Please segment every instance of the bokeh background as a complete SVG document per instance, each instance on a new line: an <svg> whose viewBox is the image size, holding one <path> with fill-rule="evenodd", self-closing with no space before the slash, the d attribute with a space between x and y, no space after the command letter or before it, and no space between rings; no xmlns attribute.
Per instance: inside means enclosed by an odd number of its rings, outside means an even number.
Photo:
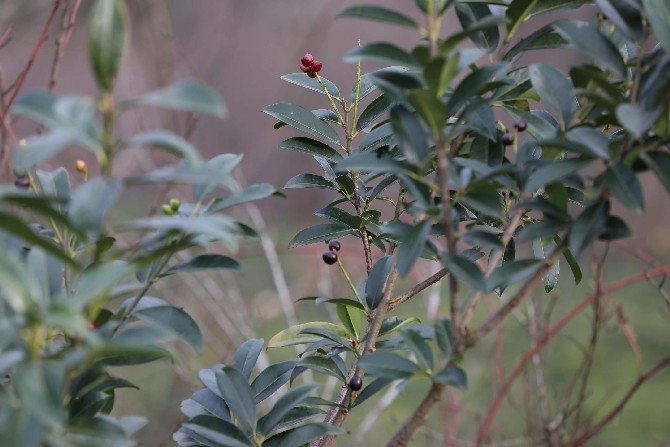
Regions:
<svg viewBox="0 0 670 447"><path fill-rule="evenodd" d="M307 156L277 149L278 142L294 134L289 128L273 129L274 120L261 112L264 106L277 102L294 102L309 108L327 108L324 97L278 80L279 75L298 71L300 56L309 51L325 64L321 74L337 84L346 93L354 84L355 66L340 62L344 53L361 41L387 40L410 49L418 40L412 31L356 20L335 18L339 10L358 1L294 0L142 0L128 2L133 30L115 92L117 99L126 99L185 78L197 78L214 87L222 96L230 113L226 120L143 110L123 118L118 129L119 137L162 126L186 135L208 157L228 152L245 154L238 179L247 183L268 182L280 189L288 179L301 172L316 172L320 167ZM341 274L320 262L321 245L288 250L285 245L298 230L318 220L311 213L325 204L329 196L317 190L286 190L287 198L272 198L238 211L239 218L262 230L263 243L245 243L235 257L244 264L244 275L220 273L170 279L153 293L185 307L202 326L207 347L202 354L177 346L177 364L156 364L120 371L138 384L142 390L118 392L118 413L149 415L150 423L140 434L141 444L149 447L173 445L170 436L180 421L179 402L199 387L197 370L229 359L236 345L250 336L267 338L296 321L330 318L327 308L292 303L301 296L347 294ZM635 380L638 368L628 327L633 329L641 350L641 367L647 368L670 352L670 314L664 296L654 284L645 281L610 296L601 344L596 352L591 392L584 410L600 416ZM466 446L501 381L530 343L526 316L521 315L465 359L471 387L465 392L451 391L427 428L412 444L418 446L449 445ZM605 278L618 279L670 259L668 196L651 176L645 179L647 213L634 217L622 209L617 210L631 223L637 237L611 249ZM606 446L670 446L670 372L660 373L633 398L628 408L592 444ZM0 0L0 33L13 25L12 41L0 50L0 69L5 89L24 69L54 3L46 0ZM591 333L586 317L573 321L542 355L549 401L558 404L582 363L583 345ZM426 384L412 383L396 397L396 403L383 410L371 401L347 423L353 434L342 438L338 445L382 446L391 431L414 406ZM59 64L54 91L60 94L95 94L95 86L87 63L86 22L91 1L81 1L71 40ZM525 428L537 422L537 407L529 396L537 379L529 368L499 412L495 428L507 446L534 444L523 437ZM600 250L582 259L586 278L577 287L564 266L557 292L547 295L538 290L533 301L538 316L552 306L555 319L593 290L592 274ZM49 83L62 17L58 14L22 88L45 88ZM156 196L187 198L188 191L176 187L169 190L146 189L123 199L118 213L141 213L157 203ZM123 175L150 169L165 161L158 153L128 151L120 157L114 171ZM437 286L416 301L433 315L447 315L439 300L445 292ZM353 240L345 239L342 256L353 275L360 273L360 249ZM75 159L84 157L94 171L94 161L76 148L70 148L52 166L72 166ZM406 0L369 1L415 15L414 2ZM20 138L35 132L34 124L19 119L13 124ZM296 355L292 349L264 353L262 362ZM432 267L422 263L407 284L429 276ZM379 411L377 424L361 430L359 423ZM3 182L11 181L11 171L5 162L0 172ZM399 314L417 315L418 305ZM537 60L551 59L553 55L537 53ZM457 22L451 18L446 29L455 29ZM494 308L497 298L491 297L487 307ZM589 17L588 9L575 13ZM336 385L325 382L326 391ZM69 0L70 11L77 2Z"/></svg>

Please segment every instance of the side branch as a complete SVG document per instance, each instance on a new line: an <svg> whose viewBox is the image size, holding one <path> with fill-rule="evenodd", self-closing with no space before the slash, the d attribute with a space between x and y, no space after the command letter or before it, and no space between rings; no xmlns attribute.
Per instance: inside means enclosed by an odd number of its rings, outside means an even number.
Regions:
<svg viewBox="0 0 670 447"><path fill-rule="evenodd" d="M401 295L391 300L389 307L389 311L390 310L394 309L403 303L407 301L432 285L439 281L449 273L446 269L442 269L437 272L418 284L413 287L408 291Z"/></svg>
<svg viewBox="0 0 670 447"><path fill-rule="evenodd" d="M411 416L396 433L386 446L389 447L406 447L418 430L425 424L428 417L434 406L440 401L442 393L447 386L435 381L427 394Z"/></svg>

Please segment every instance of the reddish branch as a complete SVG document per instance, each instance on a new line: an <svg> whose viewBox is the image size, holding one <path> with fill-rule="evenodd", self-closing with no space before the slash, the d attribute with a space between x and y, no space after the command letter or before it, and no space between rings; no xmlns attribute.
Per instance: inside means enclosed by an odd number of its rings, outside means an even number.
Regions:
<svg viewBox="0 0 670 447"><path fill-rule="evenodd" d="M61 0L54 0L54 4L51 12L43 28L39 38L24 69L18 77L15 85L14 85L12 93L9 99L6 103L0 117L0 123L4 123L9 109L16 98L36 58L38 53L47 37L47 34L53 20L61 4Z"/></svg>
<svg viewBox="0 0 670 447"><path fill-rule="evenodd" d="M608 287L587 297L565 315L547 331L545 335L539 339L535 345L523 355L506 381L498 392L494 401L490 406L478 432L476 446L480 444L488 431L498 408L514 382L526 366L539 351L568 323L601 296L626 287L651 277L670 274L670 265L660 267L633 275L615 282ZM666 366L665 362L670 363L670 359L666 359L654 368L638 378L636 384L628 391L632 395L642 383L658 371L659 365ZM622 402L612 411L618 413L630 397L628 393ZM607 416L593 427L599 430L604 426L603 421L608 422ZM584 443L588 438L584 437L594 430L592 429L580 438ZM593 436L594 432L588 437Z"/></svg>

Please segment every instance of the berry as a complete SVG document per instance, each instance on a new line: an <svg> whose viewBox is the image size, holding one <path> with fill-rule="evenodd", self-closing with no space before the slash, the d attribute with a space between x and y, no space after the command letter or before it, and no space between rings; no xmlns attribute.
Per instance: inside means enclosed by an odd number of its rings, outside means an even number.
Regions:
<svg viewBox="0 0 670 447"><path fill-rule="evenodd" d="M505 133L502 137L502 141L504 145L508 146L514 143L514 136L509 133Z"/></svg>
<svg viewBox="0 0 670 447"><path fill-rule="evenodd" d="M527 123L525 120L521 119L517 121L516 121L514 125L515 128L520 132L521 132L525 131L527 127Z"/></svg>
<svg viewBox="0 0 670 447"><path fill-rule="evenodd" d="M170 208L173 212L177 212L179 209L181 205L181 203L179 199L173 198L169 200L168 204Z"/></svg>
<svg viewBox="0 0 670 447"><path fill-rule="evenodd" d="M323 66L322 62L318 61L314 61L311 67L314 72L320 72Z"/></svg>
<svg viewBox="0 0 670 447"><path fill-rule="evenodd" d="M76 171L80 173L85 174L87 173L87 164L82 160L77 160L75 163L75 167Z"/></svg>
<svg viewBox="0 0 670 447"><path fill-rule="evenodd" d="M308 67L312 67L312 66L314 62L314 58L311 53L307 53L301 58L301 62L303 66Z"/></svg>
<svg viewBox="0 0 670 447"><path fill-rule="evenodd" d="M311 70L312 69L306 66L302 65L301 64L300 69L303 73L309 73Z"/></svg>
<svg viewBox="0 0 670 447"><path fill-rule="evenodd" d="M350 381L349 384L349 388L353 391L357 391L361 390L363 385L363 381L361 377L357 376L353 376Z"/></svg>
<svg viewBox="0 0 670 447"><path fill-rule="evenodd" d="M30 186L30 181L28 177L20 177L16 179L14 183L15 187L19 188L20 189L28 189Z"/></svg>
<svg viewBox="0 0 670 447"><path fill-rule="evenodd" d="M169 204L163 204L161 207L162 210L165 215L174 215L175 212Z"/></svg>
<svg viewBox="0 0 670 447"><path fill-rule="evenodd" d="M337 262L338 258L336 253L332 251L327 251L322 254L322 258L325 263L329 265L333 265Z"/></svg>
<svg viewBox="0 0 670 447"><path fill-rule="evenodd" d="M311 78L316 78L317 74L314 70L310 69L307 73L307 75Z"/></svg>
<svg viewBox="0 0 670 447"><path fill-rule="evenodd" d="M332 240L331 240L328 245L329 250L334 251L339 251L341 248L341 243L336 239Z"/></svg>

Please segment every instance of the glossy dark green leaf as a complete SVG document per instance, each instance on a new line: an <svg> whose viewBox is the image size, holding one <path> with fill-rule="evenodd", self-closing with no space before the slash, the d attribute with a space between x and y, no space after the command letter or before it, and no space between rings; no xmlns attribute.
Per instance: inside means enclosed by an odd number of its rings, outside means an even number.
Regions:
<svg viewBox="0 0 670 447"><path fill-rule="evenodd" d="M618 30L631 40L637 40L641 38L643 33L643 26L641 12L639 3L622 0L595 0L595 2L608 20L616 26Z"/></svg>
<svg viewBox="0 0 670 447"><path fill-rule="evenodd" d="M609 140L605 134L599 130L586 126L581 126L570 129L566 134L567 138L572 141L580 144L588 149L591 155L607 160L610 158L609 149Z"/></svg>
<svg viewBox="0 0 670 447"><path fill-rule="evenodd" d="M200 82L192 80L184 80L176 83L164 88L150 92L136 100L129 101L126 105L131 107L138 106L152 107L211 114L222 118L227 115L227 110L217 91L210 87Z"/></svg>
<svg viewBox="0 0 670 447"><path fill-rule="evenodd" d="M537 259L546 260L551 255L557 244L550 238L546 238L544 239L539 239L533 240L532 246L534 255ZM559 261L556 261L543 278L545 293L550 293L556 286L558 282L558 276L560 272L560 265Z"/></svg>
<svg viewBox="0 0 670 447"><path fill-rule="evenodd" d="M264 108L263 112L301 131L313 136L318 139L327 141L335 144L339 144L339 138L336 132L327 124L321 120L312 112L302 107L288 103L277 103Z"/></svg>
<svg viewBox="0 0 670 447"><path fill-rule="evenodd" d="M356 123L356 129L360 131L370 126L381 116L388 111L391 105L391 102L386 95L381 95L376 98L368 105L365 108L361 113Z"/></svg>
<svg viewBox="0 0 670 447"><path fill-rule="evenodd" d="M301 359L296 366L303 367L331 376L337 379L342 383L346 382L346 377L337 364L332 358L315 355L311 356L306 356Z"/></svg>
<svg viewBox="0 0 670 447"><path fill-rule="evenodd" d="M628 166L620 162L609 165L604 174L604 179L607 185L611 190L615 197L625 206L637 213L640 214L644 211L644 198L641 186L634 171Z"/></svg>
<svg viewBox="0 0 670 447"><path fill-rule="evenodd" d="M202 350L202 334L194 320L185 312L181 309L173 306L154 306L156 307L145 308L141 310L136 310L133 315L154 325L160 328L176 335L188 343L196 349Z"/></svg>
<svg viewBox="0 0 670 447"><path fill-rule="evenodd" d="M410 227L399 242L398 253L398 258L397 265L399 274L404 277L410 272L416 261L424 250L427 238L431 228L431 223L428 219Z"/></svg>
<svg viewBox="0 0 670 447"><path fill-rule="evenodd" d="M357 230L342 224L331 223L327 224L319 224L302 230L292 238L288 245L289 248L335 239L346 235L355 233Z"/></svg>
<svg viewBox="0 0 670 447"><path fill-rule="evenodd" d="M233 367L242 373L245 378L249 379L260 354L262 351L264 343L264 339L249 339L240 345L235 352L233 359Z"/></svg>
<svg viewBox="0 0 670 447"><path fill-rule="evenodd" d="M424 370L432 370L434 366L433 354L431 348L421 334L416 329L408 328L401 330L401 335L407 348L414 354Z"/></svg>
<svg viewBox="0 0 670 447"><path fill-rule="evenodd" d="M498 233L480 229L474 229L464 233L462 236L462 240L467 243L476 246L501 250L503 246L500 240Z"/></svg>
<svg viewBox="0 0 670 447"><path fill-rule="evenodd" d="M501 199L497 191L493 190L488 191L474 192L470 192L460 198L461 203L473 211L489 216L499 218L503 218Z"/></svg>
<svg viewBox="0 0 670 447"><path fill-rule="evenodd" d="M459 20L464 31L467 31L474 26L480 21L492 15L491 11L487 5L483 3L457 3L455 9ZM491 26L470 36L471 40L480 48L483 48L492 53L498 46L500 35L497 26Z"/></svg>
<svg viewBox="0 0 670 447"><path fill-rule="evenodd" d="M114 204L120 193L122 185L120 180L112 178L107 179L103 178L94 178L79 186L73 193L70 206L68 210L68 216L75 226L83 231L89 231L95 233L100 233L104 228L106 218L112 205Z"/></svg>
<svg viewBox="0 0 670 447"><path fill-rule="evenodd" d="M658 109L652 110L648 110L634 104L625 103L623 104L619 104L616 109L616 115L621 125L637 139L641 139L653 125L658 117L659 111Z"/></svg>
<svg viewBox="0 0 670 447"><path fill-rule="evenodd" d="M283 330L273 336L268 342L268 348L275 348L295 345L298 344L307 344L321 341L324 337L322 332L318 335L308 332L311 331L315 332L320 330L327 331L340 337L346 340L349 336L346 329L338 325L328 322L314 321L308 323L298 324Z"/></svg>
<svg viewBox="0 0 670 447"><path fill-rule="evenodd" d="M306 173L304 174L299 174L288 180L284 187L286 189L318 188L319 189L335 189L334 183L326 179L322 176L317 175L313 174Z"/></svg>
<svg viewBox="0 0 670 447"><path fill-rule="evenodd" d="M380 391L394 380L383 378L377 378L372 380L370 384L365 386L362 391L359 392L352 406L352 408L364 402L371 397Z"/></svg>
<svg viewBox="0 0 670 447"><path fill-rule="evenodd" d="M531 17L542 14L565 10L571 10L579 8L590 2L587 0L540 0L531 11Z"/></svg>
<svg viewBox="0 0 670 447"><path fill-rule="evenodd" d="M336 306L336 311L339 319L342 324L349 332L352 338L356 340L359 338L359 330L356 326L361 326L354 323L354 319L358 318L359 316L356 311L350 311L347 305L338 303ZM353 300L352 303L361 304ZM352 313L354 314L352 319Z"/></svg>
<svg viewBox="0 0 670 447"><path fill-rule="evenodd" d="M561 128L565 130L571 122L576 107L576 103L572 83L568 78L555 68L549 65L543 64L534 64L528 67L528 71L532 84L534 88L540 96L542 102L558 121Z"/></svg>
<svg viewBox="0 0 670 447"><path fill-rule="evenodd" d="M255 402L258 404L274 393L289 380L291 373L297 362L291 360L273 364L261 371L251 384L251 388L255 398Z"/></svg>
<svg viewBox="0 0 670 447"><path fill-rule="evenodd" d="M138 365L152 362L159 359L171 357L169 352L156 346L140 346L135 343L131 344L124 344L112 342L100 347L97 347L90 352L90 360L98 360L107 365L118 366Z"/></svg>
<svg viewBox="0 0 670 447"><path fill-rule="evenodd" d="M354 48L346 53L343 58L344 62L355 63L361 60L375 60L394 65L418 68L420 64L412 55L395 45L384 42L372 42Z"/></svg>
<svg viewBox="0 0 670 447"><path fill-rule="evenodd" d="M354 216L347 212L339 208L332 206L327 206L314 212L315 215L325 219L332 223L338 224L343 224L352 228L360 228L363 221L359 216Z"/></svg>
<svg viewBox="0 0 670 447"><path fill-rule="evenodd" d="M464 111L463 116L468 126L475 132L487 138L491 141L495 141L498 137L493 108L489 102L480 98L474 97L469 103Z"/></svg>
<svg viewBox="0 0 670 447"><path fill-rule="evenodd" d="M199 445L203 445L217 447L251 447L254 445L242 430L231 422L217 418L213 416L199 415L183 423L182 428L188 435L197 441Z"/></svg>
<svg viewBox="0 0 670 447"><path fill-rule="evenodd" d="M449 273L453 275L458 279L470 285L475 289L484 291L486 287L484 275L482 271L476 263L460 255L449 257L445 257L441 260L442 264Z"/></svg>
<svg viewBox="0 0 670 447"><path fill-rule="evenodd" d="M127 23L128 17L125 2L120 0L98 0L92 9L88 30L88 43L89 61L98 85L102 90L111 91L118 73L128 34Z"/></svg>
<svg viewBox="0 0 670 447"><path fill-rule="evenodd" d="M570 228L570 222L560 219L556 219L549 217L545 217L545 219L525 225L515 238L517 242L521 243L546 237L549 237L563 232Z"/></svg>
<svg viewBox="0 0 670 447"><path fill-rule="evenodd" d="M375 309L380 303L384 295L386 281L393 265L393 258L389 256L385 256L377 261L373 266L368 276L365 288L365 300L369 309Z"/></svg>
<svg viewBox="0 0 670 447"><path fill-rule="evenodd" d="M346 8L339 13L337 17L343 17L358 18L373 21L377 21L390 24L393 24L414 29L418 29L418 24L411 18L401 13L381 6L371 5L354 5Z"/></svg>
<svg viewBox="0 0 670 447"><path fill-rule="evenodd" d="M408 379L421 370L419 366L413 362L393 352L378 351L367 354L360 358L358 365L368 374L375 377L396 380Z"/></svg>
<svg viewBox="0 0 670 447"><path fill-rule="evenodd" d="M311 78L304 73L300 72L301 73L294 73L281 76L280 79L290 83L325 95L325 92L316 78ZM341 94L337 86L327 79L321 76L320 77L331 96L335 98L339 98Z"/></svg>
<svg viewBox="0 0 670 447"><path fill-rule="evenodd" d="M504 74L505 70L509 64L499 62L487 65L483 68L479 68L466 76L454 90L447 104L447 110L454 111L461 107L468 100L474 96L478 96L489 88L492 81Z"/></svg>
<svg viewBox="0 0 670 447"><path fill-rule="evenodd" d="M598 237L602 240L612 241L613 240L618 240L628 238L632 236L632 232L624 220L616 216L609 215L603 233Z"/></svg>
<svg viewBox="0 0 670 447"><path fill-rule="evenodd" d="M670 53L670 4L665 0L641 0L645 10L645 16L651 25L653 30L666 52Z"/></svg>
<svg viewBox="0 0 670 447"><path fill-rule="evenodd" d="M659 151L652 151L641 154L641 158L648 167L652 170L667 192L670 192L670 154Z"/></svg>
<svg viewBox="0 0 670 447"><path fill-rule="evenodd" d="M390 100L399 103L405 103L405 94L409 91L424 88L425 86L422 78L418 73L411 71L402 71L395 69L389 69L385 70L380 70L370 73L368 78L369 82L375 85L383 91L388 96Z"/></svg>
<svg viewBox="0 0 670 447"><path fill-rule="evenodd" d="M166 130L154 130L137 134L124 142L125 147L145 146L156 147L167 152L185 159L191 163L201 163L202 159L196 148L190 143L178 135Z"/></svg>
<svg viewBox="0 0 670 447"><path fill-rule="evenodd" d="M433 379L437 382L463 390L467 389L467 376L465 372L462 368L453 366L448 366L435 375Z"/></svg>
<svg viewBox="0 0 670 447"><path fill-rule="evenodd" d="M416 112L423 120L430 129L433 135L439 135L448 119L448 112L444 104L431 91L425 90L417 90L410 93L407 98L409 102Z"/></svg>
<svg viewBox="0 0 670 447"><path fill-rule="evenodd" d="M208 214L224 210L236 205L249 202L263 199L269 197L277 192L274 186L270 184L265 183L261 184L253 184L242 189L230 195L222 200L215 200L206 210Z"/></svg>
<svg viewBox="0 0 670 447"><path fill-rule="evenodd" d="M271 437L263 443L263 447L291 447L307 445L311 441L325 435L337 435L345 433L343 429L334 426L330 424L322 423L309 423L293 429L282 432Z"/></svg>
<svg viewBox="0 0 670 447"><path fill-rule="evenodd" d="M541 28L520 40L509 49L503 56L503 60L509 61L521 53L532 50L536 50L565 47L568 43L559 33L549 26Z"/></svg>
<svg viewBox="0 0 670 447"><path fill-rule="evenodd" d="M453 332L450 321L444 317L439 317L435 323L434 327L435 333L436 343L442 354L444 359L448 361L450 359L453 345Z"/></svg>
<svg viewBox="0 0 670 447"><path fill-rule="evenodd" d="M33 168L39 163L48 159L56 155L77 139L69 130L57 129L44 134L31 137L25 140L25 145L17 147L12 154L12 166L13 170L19 173L23 173Z"/></svg>
<svg viewBox="0 0 670 447"><path fill-rule="evenodd" d="M602 233L606 225L610 206L608 201L600 201L589 206L579 215L573 224L569 234L569 248L575 257L579 257L584 250Z"/></svg>
<svg viewBox="0 0 670 447"><path fill-rule="evenodd" d="M557 181L580 170L590 164L591 160L580 158L571 159L556 161L541 167L532 173L529 177L523 189L524 193L533 193L546 185Z"/></svg>
<svg viewBox="0 0 670 447"><path fill-rule="evenodd" d="M506 9L505 14L507 21L506 25L507 33L506 42L510 42L511 38L515 33L519 26L527 19L529 14L538 2L540 0L513 0Z"/></svg>
<svg viewBox="0 0 670 447"><path fill-rule="evenodd" d="M390 123L386 123L374 128L370 133L366 135L360 143L358 149L359 152L369 152L387 145L391 145L395 138L393 134L392 128Z"/></svg>
<svg viewBox="0 0 670 447"><path fill-rule="evenodd" d="M283 141L279 145L280 148L304 153L309 155L318 156L333 161L338 161L342 160L342 156L333 148L319 141L306 137L294 137Z"/></svg>
<svg viewBox="0 0 670 447"><path fill-rule="evenodd" d="M212 254L202 254L174 265L167 270L160 276L167 276L175 273L196 272L211 269L231 269L242 273L242 266L232 258L224 255Z"/></svg>
<svg viewBox="0 0 670 447"><path fill-rule="evenodd" d="M270 411L258 421L258 431L267 436L282 420L293 408L303 403L312 392L319 385L315 384L304 384L289 391L284 395L275 403Z"/></svg>
<svg viewBox="0 0 670 447"><path fill-rule="evenodd" d="M392 108L390 114L391 125L396 137L398 145L402 150L407 160L411 163L419 164L423 162L429 154L427 142L427 136L420 122L415 115L403 106L399 105Z"/></svg>
<svg viewBox="0 0 670 447"><path fill-rule="evenodd" d="M543 264L535 259L522 259L504 263L499 267L495 269L487 279L487 289L491 291L499 288L504 289L514 283L524 280L535 272Z"/></svg>
<svg viewBox="0 0 670 447"><path fill-rule="evenodd" d="M364 152L353 154L335 166L335 172L344 172L348 170L355 171L366 171L370 173L397 173L414 174L408 171L408 163L403 163L384 156L378 156L374 153Z"/></svg>
<svg viewBox="0 0 670 447"><path fill-rule="evenodd" d="M256 426L256 413L254 397L247 380L241 372L231 367L225 366L222 369L214 371L219 390L230 410L245 429L250 432L255 432Z"/></svg>
<svg viewBox="0 0 670 447"><path fill-rule="evenodd" d="M554 28L565 40L569 42L581 51L588 57L594 58L598 61L605 67L622 77L626 77L626 67L621 55L614 44L600 32L595 27L595 23L589 22L566 19L562 19L552 23Z"/></svg>
<svg viewBox="0 0 670 447"><path fill-rule="evenodd" d="M35 171L35 176L38 184L43 195L55 198L54 208L61 213L65 213L66 206L70 199L71 195L70 179L67 169L60 167L51 172L44 171L39 169Z"/></svg>
<svg viewBox="0 0 670 447"><path fill-rule="evenodd" d="M522 119L528 123L527 132L531 135L543 139L549 139L554 138L557 133L557 130L552 123L535 111L529 112L514 107L504 106L503 107L515 121Z"/></svg>

